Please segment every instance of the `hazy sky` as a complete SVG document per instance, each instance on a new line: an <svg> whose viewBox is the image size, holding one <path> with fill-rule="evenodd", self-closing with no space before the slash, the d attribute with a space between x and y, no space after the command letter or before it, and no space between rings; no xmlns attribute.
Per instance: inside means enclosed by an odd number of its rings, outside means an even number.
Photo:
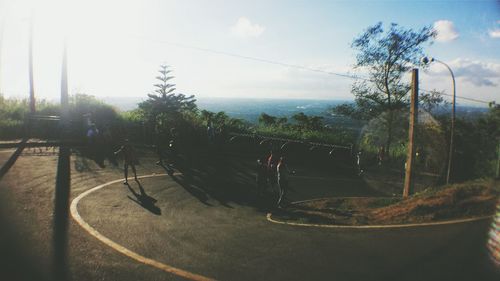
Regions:
<svg viewBox="0 0 500 281"><path fill-rule="evenodd" d="M159 64L166 63L172 67L178 92L204 97L213 96L241 97L351 99L350 89L351 79L200 50L204 49L340 73L351 72L355 54L350 47L351 40L369 26L381 21L387 24L393 22L416 29L430 24L438 30L438 37L435 43L426 49L428 54L449 64L457 76L457 95L484 100L500 100L500 1L465 1L307 1L279 0L229 1L149 0L135 1L75 0L71 1L53 0L0 0L0 26L4 26L0 50L0 91L9 96L28 96L28 45L30 13L34 13L34 47L36 96L41 97L56 97L60 91L61 50L63 33L68 37L70 93L81 92L97 96L144 96L152 91ZM436 64L426 73L421 72L420 88L451 91L451 78L443 66ZM457 100L464 104L470 102Z"/></svg>

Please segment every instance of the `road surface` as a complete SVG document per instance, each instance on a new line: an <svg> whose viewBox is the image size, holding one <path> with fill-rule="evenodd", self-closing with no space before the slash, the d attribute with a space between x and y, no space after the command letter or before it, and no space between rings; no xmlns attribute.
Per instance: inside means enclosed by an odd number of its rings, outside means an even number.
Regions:
<svg viewBox="0 0 500 281"><path fill-rule="evenodd" d="M486 243L489 220L463 224L397 229L332 229L290 226L271 223L266 218L270 203L261 199L251 183L252 173L250 159L223 164L222 174L231 167L233 175L207 184L210 174L222 173L219 167L194 170L189 178L180 175L143 178L140 183L146 195L141 196L138 183L131 181L130 188L118 182L90 193L80 200L77 207L81 218L105 237L131 251L164 264L198 275L219 280L500 280L487 256ZM57 156L35 156L24 152L0 182L1 261L0 274L10 280L50 279L51 267L53 202ZM72 218L68 235L68 269L72 280L186 280L186 278L139 262L118 252L91 235ZM291 195L292 201L328 196L377 196L360 178L318 173L299 167L297 176L291 179L295 190ZM109 165L104 170L91 161L73 154L71 201L86 190L118 179L122 176L121 169ZM142 158L138 172L143 175L165 173L164 169L154 165L154 158ZM0 162L4 162L9 153L0 153Z"/></svg>

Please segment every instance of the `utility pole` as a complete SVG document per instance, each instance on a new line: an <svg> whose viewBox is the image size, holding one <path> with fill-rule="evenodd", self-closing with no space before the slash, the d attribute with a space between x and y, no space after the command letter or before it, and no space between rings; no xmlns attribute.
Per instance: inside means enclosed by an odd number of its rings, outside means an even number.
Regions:
<svg viewBox="0 0 500 281"><path fill-rule="evenodd" d="M30 95L30 100L29 98L30 106L30 112L32 115L34 114L36 109L35 106L35 101L34 84L33 63L33 34L34 24L33 13L32 13L30 21L29 45L29 73Z"/></svg>
<svg viewBox="0 0 500 281"><path fill-rule="evenodd" d="M67 78L67 54L66 41L65 39L63 49L61 85L61 105L60 128L61 132L60 136L61 140L61 144L59 148L59 153L56 180L54 220L53 244L54 246L54 279L60 281L68 280L67 246L67 242L69 218L70 177L70 149L67 143L68 139L68 131L70 126L69 113L68 81Z"/></svg>
<svg viewBox="0 0 500 281"><path fill-rule="evenodd" d="M6 13L4 14L0 14L1 19L0 20L0 96L3 92L2 91L2 52L3 40L3 36L5 25L5 21Z"/></svg>
<svg viewBox="0 0 500 281"><path fill-rule="evenodd" d="M413 191L412 180L413 172L412 170L414 161L415 151L414 141L415 139L415 125L418 120L418 69L412 69L412 79L411 102L409 124L409 138L408 145L406 166L404 186L403 194L403 198L407 198Z"/></svg>
<svg viewBox="0 0 500 281"><path fill-rule="evenodd" d="M441 63L446 66L451 74L452 78L453 85L453 89L452 110L452 115L450 133L450 142L449 147L448 162L446 180L446 184L450 184L450 177L452 166L454 143L454 132L456 116L456 93L455 78L453 73L450 67L446 64L442 62Z"/></svg>
<svg viewBox="0 0 500 281"><path fill-rule="evenodd" d="M498 138L497 139L498 144L497 147L497 160L496 175L496 179L500 179L500 137Z"/></svg>

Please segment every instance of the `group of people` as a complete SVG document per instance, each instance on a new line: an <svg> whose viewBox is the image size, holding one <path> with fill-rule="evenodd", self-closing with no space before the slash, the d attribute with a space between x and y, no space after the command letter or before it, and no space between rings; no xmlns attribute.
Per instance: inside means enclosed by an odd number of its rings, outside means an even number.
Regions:
<svg viewBox="0 0 500 281"><path fill-rule="evenodd" d="M279 207L283 206L284 201L289 188L289 175L293 173L288 167L284 156L273 150L270 153L258 160L259 166L257 174L257 187L262 194L268 188L277 186L279 193L277 204ZM174 166L178 166L179 162L178 147L178 134L175 128L171 128L168 138L165 136L161 138L159 134L156 143L156 151L159 158L156 164L166 168L168 174L172 175ZM128 172L130 168L136 181L138 180L137 176L136 167L139 163L135 150L129 140L125 139L123 143L118 150L114 151L114 156L121 155L123 160L124 176L123 184L128 185ZM90 144L94 144L99 137L100 133L95 124L91 124L87 132L87 138ZM214 138L212 124L210 123L207 131L209 139Z"/></svg>
<svg viewBox="0 0 500 281"><path fill-rule="evenodd" d="M178 133L175 127L170 128L170 134L168 138L162 134L158 134L156 144L157 154L159 159L155 164L166 168L169 175L172 175L174 170L173 169L174 164L179 162L178 144L179 142L178 137ZM168 163L167 159L171 160Z"/></svg>
<svg viewBox="0 0 500 281"><path fill-rule="evenodd" d="M114 151L115 148L112 139L113 139L109 127L104 127L103 132L100 131L95 123L93 123L88 120L87 125L86 137L88 148L87 152L91 158L95 160L98 165L103 168L105 167L103 159L107 157L112 164L117 165L115 156L120 155L122 156L124 165L124 184L128 184L128 170L129 166L134 174L134 178L137 182L137 175L135 166L139 164L139 162L136 153L128 139L125 139L123 143L117 151Z"/></svg>
<svg viewBox="0 0 500 281"><path fill-rule="evenodd" d="M109 126L104 126L101 131L97 127L95 123L90 123L86 132L86 141L89 148L85 151L91 159L93 159L101 168L105 168L104 161L106 157L113 165L117 165L117 163L113 153L114 146L113 139Z"/></svg>
<svg viewBox="0 0 500 281"><path fill-rule="evenodd" d="M166 168L169 175L173 175L173 166L178 162L177 139L178 134L175 128L171 128L170 133L170 139L166 143L169 147L165 147L165 139L159 138L156 145L157 153L159 159L155 164ZM122 155L124 163L124 184L128 184L128 168L130 167L134 174L134 178L137 182L137 177L135 165L139 164L139 162L134 149L128 139L126 139L123 145L113 154L118 155ZM170 161L167 162L167 154Z"/></svg>
<svg viewBox="0 0 500 281"><path fill-rule="evenodd" d="M273 151L270 152L270 153L261 159L258 160L259 167L256 180L259 191L263 192L270 186L272 187L277 185L279 193L277 204L280 207L282 207L284 203L285 197L289 189L289 175L293 173L288 167L286 162L286 158Z"/></svg>
<svg viewBox="0 0 500 281"><path fill-rule="evenodd" d="M217 128L210 118L209 120L208 118L207 125L207 131L206 129L207 136L207 142L209 146L219 145L223 145L225 140L228 138L228 133L225 125L223 124L218 127Z"/></svg>
<svg viewBox="0 0 500 281"><path fill-rule="evenodd" d="M356 154L356 162L357 172L358 176L361 176L365 171L364 163L363 158L364 158L363 151L361 148ZM379 146L377 154L377 160L376 158L377 164L378 166L382 166L386 159L385 158L385 147L383 146Z"/></svg>

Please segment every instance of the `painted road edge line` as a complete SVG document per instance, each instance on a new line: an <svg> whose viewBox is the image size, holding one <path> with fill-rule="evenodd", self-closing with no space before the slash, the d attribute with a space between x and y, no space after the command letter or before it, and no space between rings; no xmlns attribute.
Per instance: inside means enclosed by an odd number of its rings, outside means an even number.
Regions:
<svg viewBox="0 0 500 281"><path fill-rule="evenodd" d="M280 224L296 226L307 227L333 228L354 229L373 229L396 228L403 228L416 227L433 226L446 225L464 223L477 221L489 219L493 218L493 215L465 219L436 222L416 224L406 224L384 225L362 225L358 226L342 225L316 224L311 224L279 221L272 218L272 213L268 213L266 217L268 221L273 223Z"/></svg>
<svg viewBox="0 0 500 281"><path fill-rule="evenodd" d="M213 281L214 279L210 278L187 271L171 266L143 256L130 250L115 242L100 233L86 222L83 219L80 215L77 208L79 201L89 194L102 188L123 181L123 179L120 179L111 181L92 188L80 194L71 202L70 211L73 218L78 224L90 234L108 246L121 253L141 263L152 266L163 271L188 279L198 281ZM144 178L166 176L168 174L153 174L149 175L138 176L139 179Z"/></svg>
<svg viewBox="0 0 500 281"><path fill-rule="evenodd" d="M382 225L361 225L357 226L351 225L344 225L322 224L315 224L301 223L289 222L277 220L272 218L272 213L267 213L266 217L268 221L273 223L280 224L296 226L307 227L333 228L354 229L376 229L399 228L419 227L430 226L434 226L455 224L471 222L489 219L493 218L494 214L492 215L477 217L462 219L444 221L436 222L422 223L404 224ZM318 198L292 202L291 205L301 203L321 200L328 199L334 197L330 197L326 198ZM368 198L366 197L337 197L340 198Z"/></svg>

